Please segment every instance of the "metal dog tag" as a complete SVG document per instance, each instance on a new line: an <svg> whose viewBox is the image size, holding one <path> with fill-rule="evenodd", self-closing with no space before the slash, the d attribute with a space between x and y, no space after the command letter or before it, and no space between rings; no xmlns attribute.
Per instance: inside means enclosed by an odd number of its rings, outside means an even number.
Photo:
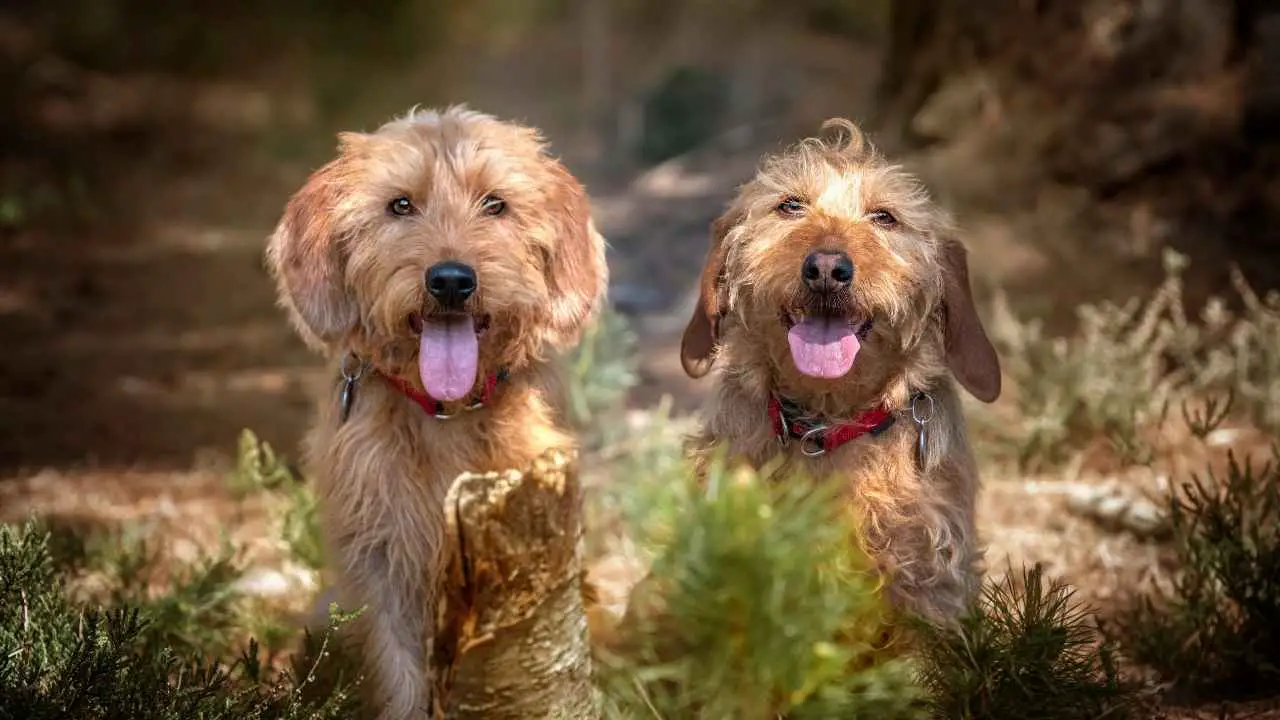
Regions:
<svg viewBox="0 0 1280 720"><path fill-rule="evenodd" d="M342 361L341 373L344 382L339 397L340 422L344 422L348 419L355 397L357 384L363 372L363 365L355 355L349 353ZM354 370L349 368L353 361L357 364Z"/></svg>
<svg viewBox="0 0 1280 720"><path fill-rule="evenodd" d="M918 428L917 456L916 460L919 468L924 468L926 463L927 449L927 423L931 421L935 412L935 404L931 395L922 392L913 396L911 402L911 410L912 418ZM928 400L927 407L922 401Z"/></svg>
<svg viewBox="0 0 1280 720"><path fill-rule="evenodd" d="M348 419L354 398L356 384L353 379L345 379L344 384L340 394L340 419L343 423Z"/></svg>

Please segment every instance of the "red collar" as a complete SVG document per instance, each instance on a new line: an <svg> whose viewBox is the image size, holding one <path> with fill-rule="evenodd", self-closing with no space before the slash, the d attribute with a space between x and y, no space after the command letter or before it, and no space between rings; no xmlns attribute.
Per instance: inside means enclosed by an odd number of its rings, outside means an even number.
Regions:
<svg viewBox="0 0 1280 720"><path fill-rule="evenodd" d="M444 404L426 393L418 390L407 382L399 378L387 375L379 371L374 371L388 383L417 404L426 412L430 414L435 418L443 420L455 417L457 413L448 414L444 412ZM468 411L478 409L488 404L491 400L498 384L508 379L508 372L506 368L502 369L485 377L484 383L479 391L473 395L474 400L463 408Z"/></svg>
<svg viewBox="0 0 1280 720"><path fill-rule="evenodd" d="M896 419L891 411L883 406L862 412L850 420L834 425L821 421L800 420L801 410L792 403L771 394L768 405L768 413L773 426L774 434L784 446L793 438L799 439L801 452L810 456L818 456L832 451L844 444L865 434L878 435L893 425Z"/></svg>

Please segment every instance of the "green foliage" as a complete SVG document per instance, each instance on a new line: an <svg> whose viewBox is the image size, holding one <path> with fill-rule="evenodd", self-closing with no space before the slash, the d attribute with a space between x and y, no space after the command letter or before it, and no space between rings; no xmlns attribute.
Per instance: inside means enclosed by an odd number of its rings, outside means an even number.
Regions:
<svg viewBox="0 0 1280 720"><path fill-rule="evenodd" d="M772 484L749 472L730 473L718 462L710 469L707 493L696 489L683 462L649 463L633 470L647 474L658 468L677 471L627 484L643 498L631 506L643 541L656 552L652 570L665 610L654 618L642 618L633 646L622 656L606 658L604 676L612 717L708 718L843 717L911 717L916 696L904 661L889 659L871 668L887 615L865 556L857 551L832 485L806 490L806 483ZM679 638L679 648L672 649L668 639Z"/></svg>
<svg viewBox="0 0 1280 720"><path fill-rule="evenodd" d="M1129 654L1193 694L1249 694L1274 687L1280 679L1280 467L1280 448L1272 447L1271 460L1259 467L1230 455L1224 478L1219 478L1210 470L1203 478L1195 475L1183 485L1182 497L1172 496L1169 507L1175 549L1181 571L1169 596L1144 597L1118 619L1114 632L1126 643Z"/></svg>
<svg viewBox="0 0 1280 720"><path fill-rule="evenodd" d="M1221 392L1231 392L1252 420L1262 427L1272 430L1280 429L1280 292L1272 291L1261 297L1248 285L1239 270L1232 270L1232 281L1242 306L1239 312L1231 312L1220 298L1208 303L1202 313L1203 338L1199 354L1193 358L1194 375L1199 378L1202 387Z"/></svg>
<svg viewBox="0 0 1280 720"><path fill-rule="evenodd" d="M179 586L173 599L155 598L137 605L118 596L106 606L89 607L73 602L49 547L50 535L31 521L21 528L0 525L0 720L71 720L105 718L172 720L193 718L312 719L349 717L355 705L350 690L339 685L315 700L306 696L319 664L304 673L269 671L255 643L237 659L226 662L211 661L207 648L190 648L190 654L171 646L174 615L190 613L178 627L197 617L209 618L203 597L216 596L226 584L216 561ZM325 636L326 640L349 617L337 616ZM319 660L328 656L326 650L317 653Z"/></svg>
<svg viewBox="0 0 1280 720"><path fill-rule="evenodd" d="M273 505L275 524L280 528L281 538L293 558L313 569L320 569L323 564L323 545L320 530L316 497L308 485L295 475L284 460L266 443L260 440L251 430L246 429L241 432L235 468L227 479L232 491L241 497L251 494L264 492L283 495L284 502Z"/></svg>
<svg viewBox="0 0 1280 720"><path fill-rule="evenodd" d="M1040 565L1022 571L1020 590L1011 573L1002 583L985 586L980 604L961 620L958 630L923 626L921 669L934 717L966 720L1016 718L1028 720L1073 720L1079 718L1128 718L1136 698L1133 687L1121 680L1116 666L1114 646L1105 642L1101 643L1085 609L1072 600L1072 591L1060 583L1045 581Z"/></svg>
<svg viewBox="0 0 1280 720"><path fill-rule="evenodd" d="M813 484L794 477L781 484L761 480L768 472L729 471L720 461L711 463L704 490L697 486L664 417L657 417L646 433L632 433L627 454L614 461L613 500L631 530L630 535L652 554L651 575L631 598L633 623L618 651L602 653L601 675L610 718L873 718L923 717L1003 720L1130 717L1136 698L1133 687L1121 679L1113 659L1113 644L1101 638L1067 587L1046 581L1039 566L985 589L981 602L955 627L939 627L887 614L867 557L859 552L836 485ZM904 620L906 644L882 646L885 625Z"/></svg>
<svg viewBox="0 0 1280 720"><path fill-rule="evenodd" d="M243 572L236 561L234 549L226 542L218 555L198 559L194 565L161 574L167 569L144 537L110 533L96 537L96 542L102 549L95 553L107 574L106 605L114 607L133 607L149 619L148 632L140 637L142 652L153 653L166 650L184 655L194 653L225 652L231 649L227 644L240 625L243 599L234 587ZM157 586L165 587L162 593L154 591Z"/></svg>
<svg viewBox="0 0 1280 720"><path fill-rule="evenodd" d="M1013 449L1020 467L1026 470L1059 463L1100 437L1112 437L1124 448L1142 447L1137 435L1143 427L1164 418L1171 403L1182 397L1188 383L1184 372L1169 372L1165 357L1180 350L1186 339L1171 320L1175 303L1181 303L1181 264L1168 263L1169 277L1148 301L1135 298L1122 305L1107 302L1078 307L1079 329L1073 337L1045 337L1041 321L1019 322L1002 302L998 302L991 333L1000 350L1004 370L1015 380L1019 422L1006 425L1005 444Z"/></svg>
<svg viewBox="0 0 1280 720"><path fill-rule="evenodd" d="M111 607L134 607L149 619L145 635L140 636L141 652L155 652L164 647L178 653L221 653L230 651L248 610L245 598L234 588L242 573L234 548L225 541L217 554L199 557L189 564L167 561L152 541L148 542L146 526L134 525L111 529L81 528L46 522L40 524L46 554L61 577L74 580L72 594L77 599Z"/></svg>
<svg viewBox="0 0 1280 720"><path fill-rule="evenodd" d="M607 307L595 322L587 327L580 344L564 357L562 362L567 376L567 403L570 422L579 430L598 429L603 416L619 414L628 393L637 382L637 367L636 338L624 316Z"/></svg>

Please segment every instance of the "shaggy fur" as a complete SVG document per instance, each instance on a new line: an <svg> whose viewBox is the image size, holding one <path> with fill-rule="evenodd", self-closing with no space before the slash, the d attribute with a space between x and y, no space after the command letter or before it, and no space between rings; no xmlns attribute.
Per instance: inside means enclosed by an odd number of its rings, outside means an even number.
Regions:
<svg viewBox="0 0 1280 720"><path fill-rule="evenodd" d="M966 607L980 580L981 551L975 537L974 508L978 481L954 380L983 402L995 401L1000 391L999 363L975 310L968 281L966 250L953 236L950 221L916 180L878 155L852 123L835 118L822 126L843 130L836 139L810 138L763 162L755 178L742 186L726 211L714 224L697 307L684 334L681 353L686 373L695 378L706 374L714 361L721 369L702 427L690 443L701 473L716 451L757 468L778 461L780 473L799 471L812 479L840 475L847 483L850 509L862 529L867 549L889 576L889 599L898 607L939 621L954 618ZM839 311L875 320L850 372L833 380L799 373L788 346L787 312L814 304L802 281L802 262L814 250L844 251L856 268L849 291L836 303ZM897 422L880 436L864 435L818 458L804 457L796 440L783 447L775 436L766 409L771 393L790 399L813 414L840 420L881 405L895 412ZM919 390L929 392L935 403L923 466L917 467L918 428L911 418L910 397Z"/></svg>
<svg viewBox="0 0 1280 720"><path fill-rule="evenodd" d="M561 425L555 377L549 366L549 353L571 347L601 302L607 281L603 238L594 230L584 189L559 162L548 155L538 132L455 106L442 112L418 111L369 133L342 133L338 157L316 171L288 203L266 253L281 301L301 337L331 360L334 383L320 400L317 420L305 443L305 463L318 488L323 530L341 604L348 609L368 605L356 628L382 718L427 717L429 686L425 663L433 631L433 579L442 560L443 499L450 482L462 472L524 467L551 446L569 447L572 441ZM444 404L453 419L437 420L375 373L373 369L424 390L417 363L420 322L439 308L424 287L424 270L441 261L460 261L475 269L479 284L465 311L490 323L479 341L479 377L505 366L510 376L485 408L462 412L465 400ZM340 420L340 366L349 352L366 363L348 419ZM485 213L485 197L504 199L507 210L498 216ZM397 216L388 205L401 196L411 200L413 212Z"/></svg>

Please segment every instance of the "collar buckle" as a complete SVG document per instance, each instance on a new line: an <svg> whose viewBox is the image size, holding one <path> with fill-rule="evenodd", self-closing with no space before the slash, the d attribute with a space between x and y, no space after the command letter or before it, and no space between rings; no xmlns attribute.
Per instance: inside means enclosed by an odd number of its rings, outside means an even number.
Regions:
<svg viewBox="0 0 1280 720"><path fill-rule="evenodd" d="M439 420L449 420L457 417L464 412L468 412L480 409L485 406L485 402L481 399L476 399L471 404L464 406L460 412L446 413L441 409L442 405L438 403L436 408L432 413L433 418Z"/></svg>

